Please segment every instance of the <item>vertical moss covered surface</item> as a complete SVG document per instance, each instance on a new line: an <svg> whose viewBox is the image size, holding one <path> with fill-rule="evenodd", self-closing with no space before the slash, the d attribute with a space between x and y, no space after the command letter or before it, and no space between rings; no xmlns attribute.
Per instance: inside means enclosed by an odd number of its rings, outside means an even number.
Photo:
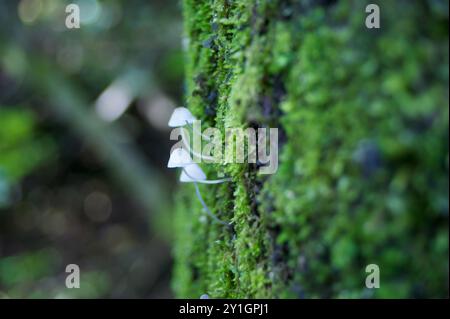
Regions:
<svg viewBox="0 0 450 319"><path fill-rule="evenodd" d="M232 127L279 127L280 163L277 173L269 176L258 175L255 165L230 164L202 166L212 179L218 174L232 176L232 183L200 187L209 207L223 220L232 221L233 227L227 229L206 217L191 185L181 185L176 197L174 290L178 296L196 298L206 293L213 297L292 297L296 298L337 297L448 297L448 1L390 1L381 3L381 29L368 29L364 25L366 1L217 0L213 1L185 0L184 5L187 73L186 84L186 104L205 125L222 129ZM381 285L379 289L365 289L365 266L373 263L381 268Z"/></svg>

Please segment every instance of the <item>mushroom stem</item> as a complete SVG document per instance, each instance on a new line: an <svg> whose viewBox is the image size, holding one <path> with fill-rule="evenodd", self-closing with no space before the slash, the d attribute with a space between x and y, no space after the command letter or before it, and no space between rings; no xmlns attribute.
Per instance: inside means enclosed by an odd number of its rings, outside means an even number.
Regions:
<svg viewBox="0 0 450 319"><path fill-rule="evenodd" d="M206 136L195 128L193 124L188 122L187 120L186 123L191 129L192 127L193 132L194 132L202 136L205 140L210 141L210 137Z"/></svg>
<svg viewBox="0 0 450 319"><path fill-rule="evenodd" d="M183 128L181 128L181 134L183 142L183 143L186 147L187 150L194 155L202 159L210 160L214 160L214 157L203 155L198 153L191 149L190 144L189 146L186 142L186 136L185 136Z"/></svg>
<svg viewBox="0 0 450 319"><path fill-rule="evenodd" d="M188 173L186 169L183 168L184 173L195 183L196 182L206 184L219 184L225 182L231 181L231 178L227 178L214 180L200 180L193 177Z"/></svg>
<svg viewBox="0 0 450 319"><path fill-rule="evenodd" d="M195 182L194 181L194 185L196 192L196 194L204 209L211 218L218 223L223 224L221 225L229 226L229 224L221 220L210 211L208 207L204 201L202 197L197 183Z"/></svg>

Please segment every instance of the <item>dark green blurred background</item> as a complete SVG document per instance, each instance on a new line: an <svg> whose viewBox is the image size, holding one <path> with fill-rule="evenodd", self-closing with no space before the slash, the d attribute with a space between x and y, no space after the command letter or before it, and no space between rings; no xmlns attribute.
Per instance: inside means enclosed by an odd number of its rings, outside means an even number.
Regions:
<svg viewBox="0 0 450 319"><path fill-rule="evenodd" d="M173 187L173 177L164 169L170 146L166 124L172 109L181 103L183 67L181 49L182 20L178 1L56 0L0 0L0 298L16 297L35 298L97 297L132 298L172 297L169 287L171 264L168 242L170 237L168 197ZM69 30L65 26L65 6L70 3L79 4L81 12L81 28ZM79 265L81 272L81 289L65 288L65 266L73 263Z"/></svg>

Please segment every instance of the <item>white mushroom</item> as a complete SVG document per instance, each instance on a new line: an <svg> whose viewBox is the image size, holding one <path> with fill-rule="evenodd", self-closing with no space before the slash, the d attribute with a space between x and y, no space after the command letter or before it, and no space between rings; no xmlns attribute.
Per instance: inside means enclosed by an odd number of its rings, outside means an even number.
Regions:
<svg viewBox="0 0 450 319"><path fill-rule="evenodd" d="M190 155L184 148L180 147L175 149L174 149L170 155L170 157L167 166L169 168L183 167L185 166L193 163L192 159Z"/></svg>
<svg viewBox="0 0 450 319"><path fill-rule="evenodd" d="M194 163L184 167L182 172L180 176L180 182L201 182L206 180L206 176L205 174L198 164Z"/></svg>
<svg viewBox="0 0 450 319"><path fill-rule="evenodd" d="M190 153L201 158L208 159L213 159L212 157L199 154L190 148L190 145L186 145L187 140L185 135L183 126L187 125L192 127L195 132L208 140L210 139L196 130L195 126L192 125L196 119L187 108L179 107L174 110L168 124L171 127L181 127L181 132L183 143L186 147L187 151L182 147L177 148L172 151L167 166L170 168L182 167L182 172L180 176L180 182L189 182L194 184L197 196L207 214L215 221L223 225L229 226L230 224L223 222L210 211L202 197L197 183L214 184L221 183L232 180L229 178L214 180L207 180L206 175L200 167L199 165L193 162Z"/></svg>
<svg viewBox="0 0 450 319"><path fill-rule="evenodd" d="M169 127L181 127L181 134L183 142L187 150L193 154L193 155L203 159L210 160L214 160L214 158L210 156L200 154L196 152L190 147L189 143L186 143L188 140L185 135L183 127L187 125L192 128L193 128L194 132L200 135L205 139L209 141L211 139L207 136L205 136L195 128L192 124L197 120L187 108L183 107L177 107L173 112L168 123Z"/></svg>
<svg viewBox="0 0 450 319"><path fill-rule="evenodd" d="M204 139L209 141L210 137L204 135L196 129L193 125L194 121L196 121L197 120L187 108L183 107L177 107L173 112L169 120L168 125L170 127L182 127L186 125L187 125L193 129L197 134L201 135Z"/></svg>
<svg viewBox="0 0 450 319"><path fill-rule="evenodd" d="M183 167L183 170L180 176L180 181L183 182L196 182L206 184L219 184L224 182L231 181L231 178L227 178L214 180L208 180L207 181L206 176L199 166L196 164L191 164L193 165L188 165ZM197 167L193 168L192 167L190 167L195 165Z"/></svg>
<svg viewBox="0 0 450 319"><path fill-rule="evenodd" d="M180 182L196 182L208 184L217 184L231 180L228 178L224 179L212 180L207 180L206 175L203 171L198 164L194 163L191 158L189 154L184 148L180 147L173 150L170 156L167 166L169 168L175 168L182 167L183 169L180 178Z"/></svg>
<svg viewBox="0 0 450 319"><path fill-rule="evenodd" d="M192 124L196 119L188 109L184 107L177 107L173 112L168 123L169 127L181 127L186 125L187 124Z"/></svg>

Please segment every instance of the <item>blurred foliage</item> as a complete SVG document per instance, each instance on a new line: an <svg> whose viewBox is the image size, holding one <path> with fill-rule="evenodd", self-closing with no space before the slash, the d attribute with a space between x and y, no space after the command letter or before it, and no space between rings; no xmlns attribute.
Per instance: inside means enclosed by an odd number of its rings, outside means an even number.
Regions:
<svg viewBox="0 0 450 319"><path fill-rule="evenodd" d="M16 109L0 109L1 126L0 127L0 166L4 172L8 172L8 178L12 181L18 181L29 173L41 163L45 161L49 161L49 154L53 152L50 138L40 137L35 130L35 124L34 115L28 110L21 110L21 106Z"/></svg>
<svg viewBox="0 0 450 319"><path fill-rule="evenodd" d="M258 176L254 165L244 166L236 164L209 166L209 172L232 176L233 182L209 187L205 197L208 205L221 220L233 222L232 230L205 219L192 187L182 185L177 200L174 290L179 297L197 297L206 293L213 297L379 298L448 298L448 176L449 172L448 127L449 112L448 73L448 0L390 1L381 3L381 29L368 29L364 26L366 1L255 1L251 0L203 2L187 0L184 7L187 54L187 103L195 115L214 127L280 127L280 167L274 176ZM367 289L365 267L373 263L379 265L381 274L379 289Z"/></svg>
<svg viewBox="0 0 450 319"><path fill-rule="evenodd" d="M6 288L19 290L22 283L35 281L51 274L52 266L54 263L54 255L49 251L38 251L30 253L3 258L0 263L0 279Z"/></svg>
<svg viewBox="0 0 450 319"><path fill-rule="evenodd" d="M167 118L182 93L183 57L181 53L181 20L177 1L70 0L0 0L0 297L42 298L149 297L170 297L168 282L170 259L167 240L169 214L160 214L160 220L150 219L160 205L139 200L146 196L151 199L155 197L146 185L159 185L161 193L167 192L162 183L173 179L163 170L170 145L165 140ZM97 105L103 93L117 86L130 97L130 104L112 123L105 120ZM68 30L65 26L65 6L70 3L79 4L81 11L81 29ZM65 266L70 263L79 264L81 271L81 289L65 289ZM116 102L114 96L107 101L105 108ZM134 182L130 180L140 173L142 177ZM149 174L148 184L140 182ZM134 167L119 167L128 163Z"/></svg>
<svg viewBox="0 0 450 319"><path fill-rule="evenodd" d="M0 107L0 208L4 207L11 202L12 190L14 184L45 162L49 162L51 154L54 152L54 145L50 138L38 135L35 130L35 120L33 114L28 110L24 110L19 107L16 109Z"/></svg>

